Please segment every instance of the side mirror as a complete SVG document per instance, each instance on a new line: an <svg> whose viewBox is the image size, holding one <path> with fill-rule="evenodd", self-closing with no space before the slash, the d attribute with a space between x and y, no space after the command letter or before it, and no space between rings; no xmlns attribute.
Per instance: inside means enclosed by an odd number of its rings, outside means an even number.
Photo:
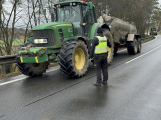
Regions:
<svg viewBox="0 0 161 120"><path fill-rule="evenodd" d="M88 4L88 10L92 10L93 8L93 4L94 3L90 2Z"/></svg>
<svg viewBox="0 0 161 120"><path fill-rule="evenodd" d="M80 26L86 26L88 24L86 23L80 23Z"/></svg>

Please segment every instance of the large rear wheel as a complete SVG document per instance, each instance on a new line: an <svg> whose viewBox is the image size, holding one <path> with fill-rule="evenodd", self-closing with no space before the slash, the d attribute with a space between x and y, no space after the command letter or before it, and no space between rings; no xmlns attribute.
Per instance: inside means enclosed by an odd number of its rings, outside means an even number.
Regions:
<svg viewBox="0 0 161 120"><path fill-rule="evenodd" d="M112 62L114 53L114 48L113 39L112 35L108 29L107 28L104 32L104 36L106 36L106 37L109 41L110 42L112 47L111 48L107 47L108 53L108 64L110 64Z"/></svg>
<svg viewBox="0 0 161 120"><path fill-rule="evenodd" d="M70 42L66 42L63 46L60 52L59 59L60 57L60 63L59 61L60 67L60 71L61 69L62 73L69 77L80 77L84 75L87 71L88 66L89 62L89 57L88 50L86 44L82 41L68 41Z"/></svg>

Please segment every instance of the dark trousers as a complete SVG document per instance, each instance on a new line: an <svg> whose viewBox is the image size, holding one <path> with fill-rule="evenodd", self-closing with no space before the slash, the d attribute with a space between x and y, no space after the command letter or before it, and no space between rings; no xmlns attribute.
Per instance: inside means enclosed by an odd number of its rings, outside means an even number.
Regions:
<svg viewBox="0 0 161 120"><path fill-rule="evenodd" d="M96 70L97 80L98 84L99 83L102 81L101 72L102 70L103 76L103 81L107 81L108 79L108 69L107 71L108 67L107 60L107 55L102 54L104 55L99 54L101 55L95 55L94 62L94 66Z"/></svg>

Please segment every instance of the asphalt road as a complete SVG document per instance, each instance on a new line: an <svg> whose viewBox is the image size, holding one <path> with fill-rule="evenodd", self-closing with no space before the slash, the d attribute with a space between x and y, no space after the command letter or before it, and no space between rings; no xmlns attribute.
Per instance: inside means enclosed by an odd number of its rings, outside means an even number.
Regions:
<svg viewBox="0 0 161 120"><path fill-rule="evenodd" d="M18 76L10 78L0 80L0 120L161 120L161 73L160 75L161 67L161 36L157 36L157 38L151 42L147 43L142 46L142 53L135 55L128 55L127 51L122 51L118 53L118 55L114 56L114 59L112 63L109 67L109 77L108 86L95 87L93 84L96 79L94 68L91 63L87 73L84 77L77 79L70 79L63 76L59 70L59 67L50 68L47 73L42 76L33 78L27 77L23 75Z"/></svg>

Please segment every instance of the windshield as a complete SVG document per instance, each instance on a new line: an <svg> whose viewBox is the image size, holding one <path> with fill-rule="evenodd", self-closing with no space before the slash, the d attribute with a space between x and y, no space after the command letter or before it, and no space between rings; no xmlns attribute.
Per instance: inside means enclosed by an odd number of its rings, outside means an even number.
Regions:
<svg viewBox="0 0 161 120"><path fill-rule="evenodd" d="M57 22L73 22L71 23L76 22L80 22L81 21L80 6L78 5L76 6L62 6L61 8L57 8Z"/></svg>
<svg viewBox="0 0 161 120"><path fill-rule="evenodd" d="M156 28L151 28L152 31L156 31Z"/></svg>

